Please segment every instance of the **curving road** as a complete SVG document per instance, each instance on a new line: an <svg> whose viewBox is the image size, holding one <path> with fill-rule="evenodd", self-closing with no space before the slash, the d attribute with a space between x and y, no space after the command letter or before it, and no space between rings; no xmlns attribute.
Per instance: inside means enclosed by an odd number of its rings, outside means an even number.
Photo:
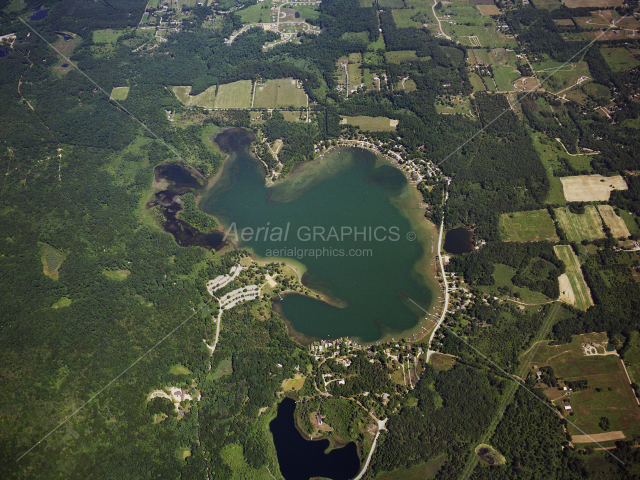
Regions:
<svg viewBox="0 0 640 480"><path fill-rule="evenodd" d="M449 40L453 39L445 33L442 27L442 26L441 22L436 13L435 8L438 2L438 0L432 0L434 1L434 5L432 7L433 14L438 23L441 34L448 40Z"/></svg>

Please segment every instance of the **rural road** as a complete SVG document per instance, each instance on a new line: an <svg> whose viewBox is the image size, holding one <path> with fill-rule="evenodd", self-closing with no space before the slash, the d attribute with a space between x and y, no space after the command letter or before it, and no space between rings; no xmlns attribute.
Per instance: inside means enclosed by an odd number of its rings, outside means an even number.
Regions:
<svg viewBox="0 0 640 480"><path fill-rule="evenodd" d="M432 7L432 9L434 16L438 23L441 34L448 40L451 40L451 37L445 34L444 30L443 30L441 22L436 13L435 8L438 2L438 0L434 0L434 4Z"/></svg>
<svg viewBox="0 0 640 480"><path fill-rule="evenodd" d="M381 420L378 421L378 430L375 437L370 451L366 461L362 470L353 480L359 480L363 477L366 472L375 449L378 438L382 429L386 430L385 425L388 419Z"/></svg>
<svg viewBox="0 0 640 480"><path fill-rule="evenodd" d="M435 352L430 348L432 342L439 327L443 322L448 309L449 296L448 285L444 268L444 262L442 256L443 228L444 230L444 213L448 196L448 191L445 196L445 200L443 208L443 216L440 228L438 243L438 255L442 277L443 278L444 286L445 299L443 308L440 319L434 328L429 339L428 348L426 355L426 361L428 364L431 354Z"/></svg>

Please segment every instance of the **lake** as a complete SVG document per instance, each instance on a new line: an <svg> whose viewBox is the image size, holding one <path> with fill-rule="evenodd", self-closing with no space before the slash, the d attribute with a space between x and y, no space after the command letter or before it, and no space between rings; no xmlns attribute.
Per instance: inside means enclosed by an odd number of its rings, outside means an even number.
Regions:
<svg viewBox="0 0 640 480"><path fill-rule="evenodd" d="M37 12L27 18L32 21L38 21L44 19L48 14L49 10L47 9L39 9Z"/></svg>
<svg viewBox="0 0 640 480"><path fill-rule="evenodd" d="M286 398L279 404L277 417L270 424L270 428L276 449L280 470L285 480L307 480L312 477L323 477L335 480L348 480L357 475L360 465L356 445L353 441L341 448L333 450L327 454L323 452L329 447L330 443L327 439L312 441L306 440L295 427L295 415L296 402L290 398Z"/></svg>
<svg viewBox="0 0 640 480"><path fill-rule="evenodd" d="M240 129L231 129L215 139L231 153L213 185L204 196L198 207L215 216L226 229L228 237L236 246L249 249L258 257L283 260L295 267L306 286L322 294L322 300L298 294L283 295L275 306L296 338L301 341L348 336L363 342L372 342L385 338L399 338L415 331L422 312L408 299L412 299L426 309L432 306L436 289L431 241L437 241L419 206L421 199L415 188L409 185L403 173L384 159L362 149L348 148L334 149L322 158L297 166L288 178L269 188L265 186L263 166L249 153L252 134Z"/></svg>

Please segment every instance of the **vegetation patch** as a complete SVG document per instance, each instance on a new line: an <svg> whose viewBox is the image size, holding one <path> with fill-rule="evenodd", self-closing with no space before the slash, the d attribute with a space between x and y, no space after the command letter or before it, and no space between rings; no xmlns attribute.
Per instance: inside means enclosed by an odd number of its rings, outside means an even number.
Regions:
<svg viewBox="0 0 640 480"><path fill-rule="evenodd" d="M476 447L475 452L481 462L487 465L493 466L498 465L502 465L506 463L505 457L494 448L490 445L485 444L481 444Z"/></svg>
<svg viewBox="0 0 640 480"><path fill-rule="evenodd" d="M354 116L353 116L343 116L341 124L353 125L358 127L364 131L395 131L397 126L397 120L394 120L387 117Z"/></svg>
<svg viewBox="0 0 640 480"><path fill-rule="evenodd" d="M43 273L56 281L60 275L58 271L66 256L64 253L45 243L42 243L42 253Z"/></svg>
<svg viewBox="0 0 640 480"><path fill-rule="evenodd" d="M233 374L232 361L229 357L229 359L225 359L221 361L213 372L212 376L213 380L217 380L223 377Z"/></svg>
<svg viewBox="0 0 640 480"><path fill-rule="evenodd" d="M383 472L376 477L376 480L426 480L434 478L446 461L446 455L443 454L432 460L424 464L416 465L408 468L402 467L390 472Z"/></svg>
<svg viewBox="0 0 640 480"><path fill-rule="evenodd" d="M251 105L252 82L249 80L242 80L232 83L220 85L216 94L215 103L215 109L248 109Z"/></svg>
<svg viewBox="0 0 640 480"><path fill-rule="evenodd" d="M574 304L579 310L586 310L593 305L593 302L589 288L587 285L582 272L579 261L571 246L567 245L557 245L554 249L559 258L565 263L566 267L565 273L567 277L575 299Z"/></svg>
<svg viewBox="0 0 640 480"><path fill-rule="evenodd" d="M72 300L71 299L65 296L65 297L60 298L57 302L52 305L52 308L56 309L60 308L67 307L72 304Z"/></svg>
<svg viewBox="0 0 640 480"><path fill-rule="evenodd" d="M105 30L93 30L93 43L98 44L115 44L120 36L125 35L125 30L103 29Z"/></svg>
<svg viewBox="0 0 640 480"><path fill-rule="evenodd" d="M554 223L549 213L546 209L539 210L502 214L500 222L503 241L515 241L522 242L546 240L555 241L559 240L556 231Z"/></svg>
<svg viewBox="0 0 640 480"><path fill-rule="evenodd" d="M605 237L605 232L603 231L601 217L593 205L586 206L583 214L576 214L572 213L566 208L560 208L555 210L555 214L560 226L565 233L567 238L570 242L574 241L579 242L583 240L592 240Z"/></svg>
<svg viewBox="0 0 640 480"><path fill-rule="evenodd" d="M637 59L632 52L625 48L601 48L600 51L605 60L613 72L627 72L631 69L640 65L640 60Z"/></svg>
<svg viewBox="0 0 640 480"><path fill-rule="evenodd" d="M104 270L103 273L106 277L112 280L122 281L126 279L130 274L132 272L129 270L126 269L122 270Z"/></svg>
<svg viewBox="0 0 640 480"><path fill-rule="evenodd" d="M286 392L289 391L299 391L303 386L305 382L306 377L299 373L294 376L294 378L286 379L282 382L282 391Z"/></svg>
<svg viewBox="0 0 640 480"><path fill-rule="evenodd" d="M114 87L111 92L110 97L111 100L122 101L126 100L127 97L129 93L130 87Z"/></svg>
<svg viewBox="0 0 640 480"><path fill-rule="evenodd" d="M176 364L169 369L169 373L173 375L188 375L192 373L189 369L180 364Z"/></svg>
<svg viewBox="0 0 640 480"><path fill-rule="evenodd" d="M177 459L182 461L186 460L186 458L190 457L192 453L190 448L188 447L177 447L175 451L175 455Z"/></svg>

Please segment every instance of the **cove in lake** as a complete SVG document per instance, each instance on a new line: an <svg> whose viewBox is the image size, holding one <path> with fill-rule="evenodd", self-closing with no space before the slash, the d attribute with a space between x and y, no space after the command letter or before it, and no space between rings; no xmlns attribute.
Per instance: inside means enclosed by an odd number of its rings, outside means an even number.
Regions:
<svg viewBox="0 0 640 480"><path fill-rule="evenodd" d="M471 252L473 249L473 243L472 239L473 235L473 230L470 230L463 227L459 227L448 231L445 236L444 246L444 250L452 254L459 254Z"/></svg>
<svg viewBox="0 0 640 480"><path fill-rule="evenodd" d="M358 472L360 465L355 442L351 442L344 447L333 450L327 454L323 452L331 445L328 439L309 441L302 437L295 425L295 401L286 397L279 405L277 417L270 424L281 472L286 480L307 480L312 477L319 477L330 478L334 480L347 480L353 478Z"/></svg>
<svg viewBox="0 0 640 480"><path fill-rule="evenodd" d="M429 264L430 240L415 188L409 186L404 174L387 161L364 150L352 148L335 149L320 159L298 165L288 178L269 188L265 186L263 166L249 153L250 137L243 129L230 129L216 138L216 142L231 153L210 190L204 194L199 206L202 210L215 216L224 227L235 226L239 235L245 227L289 230L288 237L274 240L273 236L228 237L237 247L248 248L258 257L284 260L295 267L304 285L321 294L324 301L300 294L286 294L273 305L285 320L292 334L300 341L348 336L364 342L371 342L392 336L399 337L417 326L421 312L409 299L413 299L426 309L430 308L437 288ZM324 230L326 235L307 238L303 233L315 231ZM341 237L330 236L332 226ZM350 229L361 234L342 235ZM411 233L414 229L419 234L416 242Z"/></svg>
<svg viewBox="0 0 640 480"><path fill-rule="evenodd" d="M223 239L224 233L217 230L203 233L177 216L183 206L177 200L179 196L189 192L197 195L205 186L196 172L192 169L181 164L166 162L154 168L155 182L157 186L165 187L155 193L154 199L145 206L148 209L158 205L163 205L162 213L165 219L161 226L164 230L173 235L175 242L184 247L193 246L200 246L204 248L219 250L227 244Z"/></svg>

